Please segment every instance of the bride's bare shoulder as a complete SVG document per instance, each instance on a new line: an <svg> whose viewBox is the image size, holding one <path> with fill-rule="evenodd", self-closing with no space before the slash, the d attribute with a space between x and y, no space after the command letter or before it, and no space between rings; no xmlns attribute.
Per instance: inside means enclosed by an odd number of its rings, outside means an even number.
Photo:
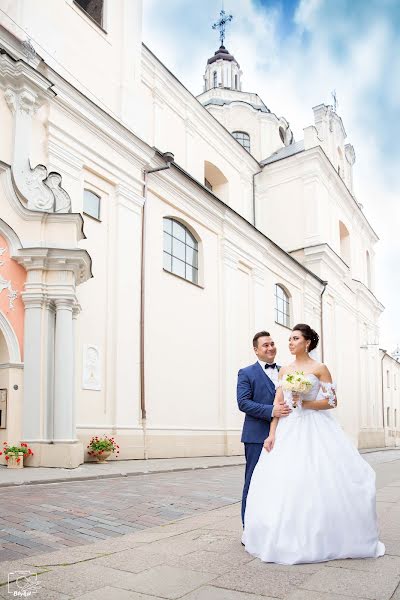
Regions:
<svg viewBox="0 0 400 600"><path fill-rule="evenodd" d="M324 377L329 376L330 378L330 372L326 364L324 363L317 362L315 366L315 372L320 378L326 376Z"/></svg>

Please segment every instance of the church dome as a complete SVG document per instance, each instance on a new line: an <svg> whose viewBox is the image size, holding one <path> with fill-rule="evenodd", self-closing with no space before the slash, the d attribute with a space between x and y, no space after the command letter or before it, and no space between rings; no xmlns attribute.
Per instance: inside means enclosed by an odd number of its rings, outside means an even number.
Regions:
<svg viewBox="0 0 400 600"><path fill-rule="evenodd" d="M208 65L213 63L217 61L218 60L224 60L236 63L239 68L239 65L233 55L231 55L227 49L222 45L221 45L218 50L214 53L214 56L208 59L207 63Z"/></svg>

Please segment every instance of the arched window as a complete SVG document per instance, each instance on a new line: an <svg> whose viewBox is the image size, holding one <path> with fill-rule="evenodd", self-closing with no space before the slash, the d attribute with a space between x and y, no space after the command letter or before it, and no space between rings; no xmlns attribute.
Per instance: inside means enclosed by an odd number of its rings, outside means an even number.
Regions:
<svg viewBox="0 0 400 600"><path fill-rule="evenodd" d="M84 190L83 207L83 212L88 215L100 221L100 197L92 191L86 189Z"/></svg>
<svg viewBox="0 0 400 600"><path fill-rule="evenodd" d="M288 294L282 286L275 284L275 311L276 315L275 318L276 322L287 327L290 327L290 298Z"/></svg>
<svg viewBox="0 0 400 600"><path fill-rule="evenodd" d="M235 131L231 133L235 139L249 152L250 152L250 137L248 133L241 131Z"/></svg>
<svg viewBox="0 0 400 600"><path fill-rule="evenodd" d="M194 237L186 227L181 223L166 216L163 220L164 239L163 262L164 269L193 283L198 283L198 243Z"/></svg>
<svg viewBox="0 0 400 600"><path fill-rule="evenodd" d="M75 0L75 3L94 21L101 27L103 23L103 8L104 0Z"/></svg>
<svg viewBox="0 0 400 600"><path fill-rule="evenodd" d="M285 132L283 128L284 127L279 127L279 132L280 138L283 144L285 144Z"/></svg>
<svg viewBox="0 0 400 600"><path fill-rule="evenodd" d="M214 88L217 87L217 71L214 71L213 74L213 86Z"/></svg>
<svg viewBox="0 0 400 600"><path fill-rule="evenodd" d="M386 424L387 427L390 427L390 407L387 407Z"/></svg>
<svg viewBox="0 0 400 600"><path fill-rule="evenodd" d="M394 409L394 427L397 428L397 409Z"/></svg>
<svg viewBox="0 0 400 600"><path fill-rule="evenodd" d="M238 87L238 75L236 74L234 79L235 83L235 88L237 91Z"/></svg>

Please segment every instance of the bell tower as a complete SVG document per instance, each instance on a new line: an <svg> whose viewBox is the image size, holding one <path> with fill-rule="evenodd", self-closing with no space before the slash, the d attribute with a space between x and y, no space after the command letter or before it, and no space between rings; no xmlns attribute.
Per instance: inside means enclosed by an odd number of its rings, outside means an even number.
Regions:
<svg viewBox="0 0 400 600"><path fill-rule="evenodd" d="M226 24L232 20L232 15L227 15L223 9L220 11L220 19L213 25L213 29L219 29L220 46L211 58L208 59L204 77L204 92L214 88L222 88L241 91L241 79L242 73L239 65L233 55L231 55L224 45L225 31Z"/></svg>

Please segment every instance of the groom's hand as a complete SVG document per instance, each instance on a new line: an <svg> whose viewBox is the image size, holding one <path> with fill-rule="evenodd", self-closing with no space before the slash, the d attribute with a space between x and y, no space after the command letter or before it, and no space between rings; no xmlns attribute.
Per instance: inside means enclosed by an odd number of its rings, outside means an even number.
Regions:
<svg viewBox="0 0 400 600"><path fill-rule="evenodd" d="M273 416L279 418L287 416L291 413L291 409L284 403L279 403L275 405L274 404L273 412Z"/></svg>

